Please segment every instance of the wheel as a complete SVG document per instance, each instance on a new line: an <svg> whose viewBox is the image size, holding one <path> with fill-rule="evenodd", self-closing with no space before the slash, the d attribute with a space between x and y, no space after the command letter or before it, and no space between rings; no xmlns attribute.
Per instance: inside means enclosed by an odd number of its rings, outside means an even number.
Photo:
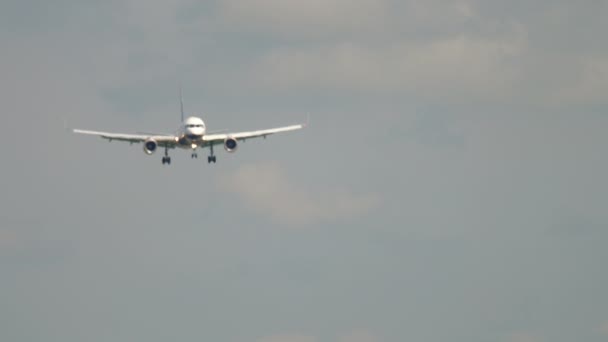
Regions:
<svg viewBox="0 0 608 342"><path fill-rule="evenodd" d="M216 156L213 156L213 163L216 163Z"/></svg>
<svg viewBox="0 0 608 342"><path fill-rule="evenodd" d="M169 157L167 157L167 164L170 165L171 163L171 158Z"/></svg>

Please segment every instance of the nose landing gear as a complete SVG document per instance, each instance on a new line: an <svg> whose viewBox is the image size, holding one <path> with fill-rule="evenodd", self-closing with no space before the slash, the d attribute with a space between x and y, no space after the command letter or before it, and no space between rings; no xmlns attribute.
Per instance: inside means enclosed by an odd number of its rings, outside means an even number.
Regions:
<svg viewBox="0 0 608 342"><path fill-rule="evenodd" d="M196 148L198 147L197 144L193 143L191 145L192 151L191 158L193 159L198 158L198 153L197 155Z"/></svg>

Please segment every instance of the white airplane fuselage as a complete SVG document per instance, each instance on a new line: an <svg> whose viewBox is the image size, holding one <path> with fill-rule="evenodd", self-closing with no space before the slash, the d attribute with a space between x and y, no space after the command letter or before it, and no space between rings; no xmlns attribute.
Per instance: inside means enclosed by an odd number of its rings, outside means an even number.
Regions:
<svg viewBox="0 0 608 342"><path fill-rule="evenodd" d="M184 148L188 148L195 149L203 144L203 137L206 132L206 126L204 122L201 118L195 117L188 117L182 124L178 131L177 138L178 136L178 143L179 147Z"/></svg>

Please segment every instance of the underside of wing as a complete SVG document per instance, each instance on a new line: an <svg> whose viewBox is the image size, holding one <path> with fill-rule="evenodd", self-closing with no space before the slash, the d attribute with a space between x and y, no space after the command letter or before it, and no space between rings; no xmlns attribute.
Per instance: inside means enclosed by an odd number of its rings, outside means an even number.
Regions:
<svg viewBox="0 0 608 342"><path fill-rule="evenodd" d="M299 125L294 125L276 128L262 130L242 132L229 133L215 134L205 135L203 138L204 141L210 143L214 143L225 140L229 138L246 140L247 139L262 137L278 133L293 131L301 129L306 126L302 124L297 124Z"/></svg>
<svg viewBox="0 0 608 342"><path fill-rule="evenodd" d="M111 141L115 140L120 141L124 141L132 143L138 143L146 141L151 139L156 141L159 145L163 146L172 147L176 144L176 137L169 135L155 135L133 134L114 133L94 131L86 130L74 129L74 133L90 135L98 136L104 139Z"/></svg>

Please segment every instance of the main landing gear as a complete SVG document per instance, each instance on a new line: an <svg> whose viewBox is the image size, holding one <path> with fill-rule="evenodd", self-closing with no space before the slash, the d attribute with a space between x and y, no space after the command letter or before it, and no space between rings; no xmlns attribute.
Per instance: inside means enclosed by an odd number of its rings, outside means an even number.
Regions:
<svg viewBox="0 0 608 342"><path fill-rule="evenodd" d="M210 151L210 155L208 157L208 163L216 163L216 156L214 156L213 148L213 144L211 144L210 146L209 144Z"/></svg>
<svg viewBox="0 0 608 342"><path fill-rule="evenodd" d="M171 158L168 154L168 148L165 148L165 154L162 158L162 164L165 165L165 164L170 165L171 163ZM211 144L210 149L210 154L208 157L208 163L216 163L217 161L216 157L214 154L213 147ZM194 150L191 155L191 158L196 159L198 158L198 155Z"/></svg>
<svg viewBox="0 0 608 342"><path fill-rule="evenodd" d="M165 156L162 157L162 163L163 165L167 164L170 165L171 163L171 159L168 154L168 149L166 146L165 151Z"/></svg>

